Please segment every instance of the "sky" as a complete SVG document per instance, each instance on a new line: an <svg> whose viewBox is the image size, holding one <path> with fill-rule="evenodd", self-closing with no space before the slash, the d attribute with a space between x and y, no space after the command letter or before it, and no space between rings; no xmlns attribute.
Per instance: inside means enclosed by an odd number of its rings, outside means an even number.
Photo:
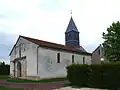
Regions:
<svg viewBox="0 0 120 90"><path fill-rule="evenodd" d="M103 32L106 32L106 30L112 23L120 20L120 0L0 0L0 61L4 61L9 64L9 53L16 41L19 35L22 35L31 37L47 41L61 44L65 44L65 32L71 16L70 12L71 12L72 9L72 16L77 27L80 33L79 38L80 36L80 45L84 47L88 52L92 52L97 46L103 42L102 35Z"/></svg>

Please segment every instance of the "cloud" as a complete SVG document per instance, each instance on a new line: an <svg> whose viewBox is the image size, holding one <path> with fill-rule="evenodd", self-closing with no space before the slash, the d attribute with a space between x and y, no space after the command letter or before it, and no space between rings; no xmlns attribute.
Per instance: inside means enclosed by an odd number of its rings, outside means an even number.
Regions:
<svg viewBox="0 0 120 90"><path fill-rule="evenodd" d="M76 24L80 32L81 43L85 45L90 44L101 38L102 32L106 30L106 29L112 22L120 19L119 16L120 15L119 10L119 1L117 0L104 0L106 1L100 0L90 0L92 1L86 0L83 1L79 0L54 0L29 0L21 0L15 1L17 0L11 0L6 3L6 9L5 11L7 19L0 21L2 25L3 24L5 25L9 28L7 32L18 34L26 35L36 37L40 39L42 39L55 42L57 41L57 43L64 43L64 33L67 27L68 22L70 18L70 9L74 10L73 11L73 17ZM61 41L60 39L62 39L62 42ZM59 35L57 34L58 32L59 34ZM46 36L47 33L47 38ZM57 37L59 38L54 38ZM49 35L48 33L49 31ZM54 33L54 37L53 35Z"/></svg>
<svg viewBox="0 0 120 90"><path fill-rule="evenodd" d="M9 60L9 55L10 51L12 48L15 42L18 37L18 35L10 34L5 33L1 32L0 33L0 60Z"/></svg>
<svg viewBox="0 0 120 90"><path fill-rule="evenodd" d="M10 60L8 59L0 59L0 62L5 62L5 64L10 64Z"/></svg>
<svg viewBox="0 0 120 90"><path fill-rule="evenodd" d="M62 2L61 1L63 0L48 0L50 1L46 0L41 0L40 7L41 8L47 11L57 11L62 9Z"/></svg>
<svg viewBox="0 0 120 90"><path fill-rule="evenodd" d="M5 48L12 47L8 44L15 42L14 35L23 35L48 41L63 44L65 44L65 38L64 33L66 30L69 20L71 16L70 13L71 8L73 12L72 16L75 22L80 33L80 44L86 48L90 52L99 45L102 41L102 32L106 31L107 27L111 25L113 21L117 21L120 20L120 4L119 6L120 1L118 0L0 0L0 33L2 32L1 37L4 37L2 44L1 42L1 47ZM3 49L7 52L9 50L7 49Z"/></svg>

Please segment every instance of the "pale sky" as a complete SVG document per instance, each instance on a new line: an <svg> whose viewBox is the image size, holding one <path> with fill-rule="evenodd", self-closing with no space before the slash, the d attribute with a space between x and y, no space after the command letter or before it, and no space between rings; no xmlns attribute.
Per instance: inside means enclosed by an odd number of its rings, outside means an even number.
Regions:
<svg viewBox="0 0 120 90"><path fill-rule="evenodd" d="M20 35L28 36L42 40L53 42L61 44L65 44L65 36L64 34L65 32L71 16L70 12L72 9L72 16L77 27L80 33L80 45L82 45L88 52L92 52L103 40L102 39L102 32L105 32L107 28L111 25L113 21L115 22L120 20L120 0L0 0L0 50L1 48L0 53L1 54L0 59L1 60L5 59L8 60L8 55L19 34ZM2 56L3 53L6 49L6 53Z"/></svg>

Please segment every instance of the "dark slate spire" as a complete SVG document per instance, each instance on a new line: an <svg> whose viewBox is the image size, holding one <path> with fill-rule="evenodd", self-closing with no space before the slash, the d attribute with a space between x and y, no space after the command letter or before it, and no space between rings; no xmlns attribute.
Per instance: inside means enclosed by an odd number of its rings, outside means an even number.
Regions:
<svg viewBox="0 0 120 90"><path fill-rule="evenodd" d="M79 33L77 28L74 22L72 16L71 18L68 25L67 29L65 33L65 44L72 47L79 48Z"/></svg>
<svg viewBox="0 0 120 90"><path fill-rule="evenodd" d="M72 15L68 25L66 32L66 33L71 31L75 31L78 32L78 30L73 20Z"/></svg>

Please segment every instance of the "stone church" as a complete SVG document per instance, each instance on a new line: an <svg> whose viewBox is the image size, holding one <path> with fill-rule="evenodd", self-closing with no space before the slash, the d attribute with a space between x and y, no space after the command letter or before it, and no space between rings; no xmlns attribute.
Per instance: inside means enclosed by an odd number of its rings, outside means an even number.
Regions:
<svg viewBox="0 0 120 90"><path fill-rule="evenodd" d="M76 26L72 17L71 18L65 33L65 45L63 45L51 42L35 39L30 37L22 36L20 35L18 39L12 49L9 55L10 57L10 76L13 77L17 77L27 79L38 79L51 78L60 77L64 77L67 75L66 70L66 66L67 66L74 63L85 64L91 64L91 56L92 54L87 52L79 43L79 32Z"/></svg>

